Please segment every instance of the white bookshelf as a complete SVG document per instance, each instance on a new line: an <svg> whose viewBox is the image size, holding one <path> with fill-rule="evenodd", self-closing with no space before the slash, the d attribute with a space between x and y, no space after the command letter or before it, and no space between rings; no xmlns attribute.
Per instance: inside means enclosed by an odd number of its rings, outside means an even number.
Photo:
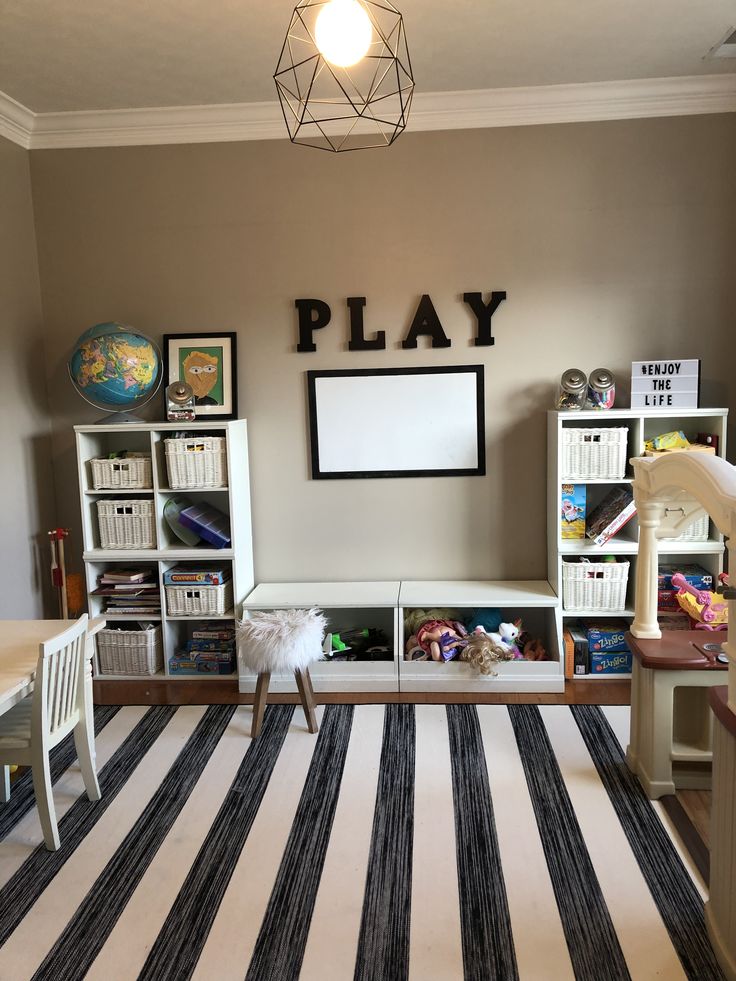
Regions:
<svg viewBox="0 0 736 981"><path fill-rule="evenodd" d="M164 664L160 677L175 681L198 680L218 680L222 675L169 675L169 659L186 638L192 622L205 620L217 623L232 623L246 595L252 590L254 582L248 457L247 424L244 419L223 422L102 424L75 427L83 536L83 557L90 616L104 616L110 623L161 622ZM230 565L232 574L233 607L222 616L201 615L171 616L167 614L163 575L166 570L179 563L199 564L203 562ZM164 440L177 432L200 433L226 437L227 483L224 488L192 488L173 490L168 485ZM107 567L149 565L158 575L161 598L161 614L134 616L104 612L104 598L92 594L97 585L97 578ZM96 501L110 499L153 500L155 516L155 540L152 549L102 549L100 543ZM231 545L227 548L188 547L177 540L164 519L163 509L168 499L174 496L209 503L230 516ZM152 454L152 485L150 489L94 490L89 461L123 449ZM146 680L149 676L99 674L99 664L95 661L95 675L101 678Z"/></svg>
<svg viewBox="0 0 736 981"><path fill-rule="evenodd" d="M629 462L623 480L582 480L569 477L563 467L562 432L566 428L628 427L626 461L643 453L646 440L668 431L681 430L692 440L699 431L718 435L718 453L725 458L728 409L722 408L700 408L688 410L677 409L581 411L548 411L547 549L549 582L561 600L559 648L564 653L561 633L566 621L612 618L629 621L633 618L635 574L638 551L638 527L636 516L602 547L585 540L562 540L560 530L561 488L564 483L585 484L587 491L587 511L604 496L608 487L631 486L633 471ZM571 612L564 608L561 561L584 555L594 561L607 554L619 557L630 562L625 609L614 613L591 610ZM723 569L724 541L711 522L707 541L679 541L675 539L661 539L659 543L660 562L686 561L700 564L715 576ZM622 678L630 675L583 676L577 678Z"/></svg>

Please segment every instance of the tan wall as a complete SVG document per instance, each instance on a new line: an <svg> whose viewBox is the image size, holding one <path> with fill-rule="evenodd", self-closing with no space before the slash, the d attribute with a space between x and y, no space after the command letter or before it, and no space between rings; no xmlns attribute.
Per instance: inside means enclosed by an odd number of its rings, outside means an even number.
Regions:
<svg viewBox="0 0 736 981"><path fill-rule="evenodd" d="M257 579L533 577L545 576L545 411L563 368L609 366L625 381L633 358L702 357L704 404L721 405L732 399L723 344L732 329L735 209L736 115L404 135L392 149L332 156L281 142L33 152L32 161L57 472L66 488L64 521L74 515L72 424L97 417L73 392L63 372L69 347L80 331L100 320L119 319L157 336L167 331L237 330L241 413L249 418ZM309 480L305 373L308 368L399 366L482 362L486 366L487 477L313 482ZM429 291L452 343L452 349L404 351L400 345L419 297ZM472 315L460 300L465 290L507 289L508 299L495 316L495 348L472 347ZM317 354L297 354L295 297L321 297L333 306L333 324L320 333ZM347 295L367 295L366 327L386 330L390 349L382 353L348 352L344 301Z"/></svg>
<svg viewBox="0 0 736 981"><path fill-rule="evenodd" d="M0 457L0 618L33 618L55 610L50 603L46 531L52 527L54 515L49 426L38 271L33 218L28 152L0 137L0 342L2 346L2 366L0 388L0 418L2 422Z"/></svg>

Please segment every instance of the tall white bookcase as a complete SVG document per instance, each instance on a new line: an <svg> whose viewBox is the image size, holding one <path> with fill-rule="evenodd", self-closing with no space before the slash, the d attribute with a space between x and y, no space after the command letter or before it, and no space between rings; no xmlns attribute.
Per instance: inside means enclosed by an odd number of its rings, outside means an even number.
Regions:
<svg viewBox="0 0 736 981"><path fill-rule="evenodd" d="M169 659L184 642L192 622L205 620L232 624L254 583L248 456L247 425L245 419L223 422L101 424L75 427L83 535L83 550L89 614L103 616L103 598L93 595L98 577L106 568L145 565L157 570L161 595L161 614L136 617L104 612L107 621L161 621L164 661L161 677L177 680L193 680L191 675L169 675ZM198 565L204 562L232 567L233 607L221 616L194 614L183 616L168 616L163 583L164 571L178 564ZM191 488L174 490L169 487L165 457L164 440L178 432L225 436L227 457L227 482L223 488ZM101 548L96 503L105 499L153 500L155 516L155 540L152 548L110 550ZM189 547L178 540L164 518L163 507L171 497L186 497L194 503L207 503L228 514L230 519L231 543L229 548ZM135 489L94 490L90 461L120 450L150 453L152 461L152 488L143 490ZM196 676L197 680L222 677L203 674ZM103 678L143 677L104 674Z"/></svg>
<svg viewBox="0 0 736 981"><path fill-rule="evenodd" d="M645 441L665 432L681 429L690 440L700 433L709 433L718 436L718 455L725 457L728 409L723 408L701 408L687 410L665 409L656 410L614 409L602 411L548 411L548 495L547 500L548 580L562 601L561 626L570 621L609 618L630 620L634 613L634 590L638 544L638 524L635 516L617 534L600 547L587 540L562 540L561 535L561 500L562 484L586 484L588 513L613 486L631 486L634 473L628 460L643 453ZM594 609L572 612L565 609L562 576L562 562L583 556L597 562L609 554L630 562L625 609L618 612L601 612ZM564 472L563 429L568 428L627 427L626 475L620 480L584 480L573 478ZM723 569L724 542L710 522L706 541L659 540L659 556L662 563L691 562L700 564L715 576ZM599 678L620 678L622 675L604 675ZM560 636L559 646L564 655L564 646Z"/></svg>

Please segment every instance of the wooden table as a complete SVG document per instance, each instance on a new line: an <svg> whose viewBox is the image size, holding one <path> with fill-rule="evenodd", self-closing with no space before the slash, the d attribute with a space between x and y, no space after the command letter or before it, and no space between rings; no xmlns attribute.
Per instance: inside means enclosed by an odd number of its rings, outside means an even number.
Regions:
<svg viewBox="0 0 736 981"><path fill-rule="evenodd" d="M4 713L32 691L39 654L39 645L72 625L72 620L0 620L0 714ZM92 636L105 626L105 618L98 618L89 621L85 677L87 682L86 691L91 711L92 697L91 678Z"/></svg>

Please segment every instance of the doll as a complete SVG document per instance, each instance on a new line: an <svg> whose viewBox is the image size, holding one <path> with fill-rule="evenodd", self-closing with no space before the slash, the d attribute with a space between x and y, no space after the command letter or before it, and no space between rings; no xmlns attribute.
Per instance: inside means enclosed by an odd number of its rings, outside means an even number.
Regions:
<svg viewBox="0 0 736 981"><path fill-rule="evenodd" d="M524 659L531 661L542 661L547 659L547 654L542 642L538 639L532 638L528 631L522 631L517 641L517 645Z"/></svg>
<svg viewBox="0 0 736 981"><path fill-rule="evenodd" d="M483 631L477 630L470 635L464 648L460 654L460 659L468 663L483 675L498 676L493 666L499 662L513 660L514 654L493 642L490 636Z"/></svg>
<svg viewBox="0 0 736 981"><path fill-rule="evenodd" d="M459 621L445 620L429 620L422 624L416 632L417 645L427 652L434 661L447 661L455 658L464 645L467 632L464 627Z"/></svg>

